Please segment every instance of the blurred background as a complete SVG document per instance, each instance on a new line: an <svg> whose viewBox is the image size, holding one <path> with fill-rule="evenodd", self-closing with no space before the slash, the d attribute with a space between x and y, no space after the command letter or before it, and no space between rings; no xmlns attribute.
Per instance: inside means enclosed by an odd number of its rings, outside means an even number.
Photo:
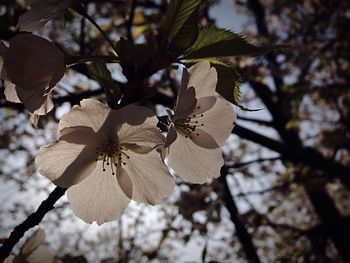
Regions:
<svg viewBox="0 0 350 263"><path fill-rule="evenodd" d="M350 93L349 86L350 30L350 2L346 0L223 0L215 1L207 0L198 26L225 28L242 34L253 44L277 43L290 45L286 49L255 58L227 58L241 77L241 103L244 107L260 111L244 111L233 105L238 118L232 134L223 149L225 161L220 178L203 185L188 184L178 179L175 193L160 205L154 206L132 203L119 220L99 226L86 224L75 216L65 196L58 202L55 209L46 215L40 226L46 233L45 244L55 256L57 262L289 262L350 262L350 153ZM104 91L83 67L74 67L69 70L54 91L55 109L40 121L40 130L33 129L26 112L21 105L5 102L2 82L0 89L0 241L8 236L12 229L34 211L54 188L53 184L37 173L33 160L39 148L57 140L57 124L60 117L83 98L94 97L105 100ZM106 0L84 0L88 12L114 41L125 35L130 11L134 9L132 38L142 44L146 32L157 29L165 13L167 1L138 1ZM99 32L85 19L69 10L65 15L65 21L59 20L52 21L38 34L55 42L69 55L109 54L109 46ZM171 106L179 81L180 69L166 69L152 76L144 85L157 87L157 99L150 100L147 105L155 108L161 116L166 106ZM7 40L15 35L15 26L19 17L26 9L25 0L0 0L0 39ZM118 65L112 63L108 67L117 83L121 85L126 81ZM26 238L16 246L15 253Z"/></svg>

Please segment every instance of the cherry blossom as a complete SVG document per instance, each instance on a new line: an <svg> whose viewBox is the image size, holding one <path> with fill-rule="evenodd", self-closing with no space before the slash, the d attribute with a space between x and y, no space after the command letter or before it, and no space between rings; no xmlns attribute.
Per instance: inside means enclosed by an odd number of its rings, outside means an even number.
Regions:
<svg viewBox="0 0 350 263"><path fill-rule="evenodd" d="M54 18L58 18L63 17L65 11L74 0L31 0L26 2L30 5L30 9L27 12L20 16L17 27L20 31L32 32L37 30L44 26L48 21Z"/></svg>
<svg viewBox="0 0 350 263"><path fill-rule="evenodd" d="M58 82L64 75L66 68L64 61L64 54L55 44L41 37L28 33L21 33L9 40L9 48L4 43L0 42L0 65L1 79L5 80L5 95L7 100L13 102L22 102L26 108L32 113L38 115L44 115L53 108L52 96L51 93Z"/></svg>
<svg viewBox="0 0 350 263"><path fill-rule="evenodd" d="M219 98L215 95L215 90L217 82L217 73L214 67L210 67L210 63L205 61L196 64L188 70L184 69L181 86L178 95L174 114L169 113L171 123L166 143L164 148L168 163L175 171L177 175L189 182L196 183L204 183L209 178L217 178L220 174L220 169L224 163L221 148L229 136L233 128L233 123L235 119L235 115L231 106L226 100Z"/></svg>
<svg viewBox="0 0 350 263"><path fill-rule="evenodd" d="M76 106L62 117L59 124L60 135L58 142L48 147L41 148L36 158L36 162L39 168L39 172L51 180L57 185L69 188L66 193L76 215L88 223L95 221L99 224L116 219L128 205L130 199L140 202L154 205L170 195L175 184L174 180L162 160L156 148L164 143L165 139L156 126L157 120L152 111L147 108L135 105L129 105L118 110L113 110L96 100L92 99L81 100L81 106Z"/></svg>
<svg viewBox="0 0 350 263"><path fill-rule="evenodd" d="M51 252L43 245L42 244L45 238L45 232L41 229L39 229L33 233L25 242L20 250L20 252L17 256L11 255L5 259L4 263L22 262L33 263L38 263L42 262L49 263L54 262L54 258Z"/></svg>

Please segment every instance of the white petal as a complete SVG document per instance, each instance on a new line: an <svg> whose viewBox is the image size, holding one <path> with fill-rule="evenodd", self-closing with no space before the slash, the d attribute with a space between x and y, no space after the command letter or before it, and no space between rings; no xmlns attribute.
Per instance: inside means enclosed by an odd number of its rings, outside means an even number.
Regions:
<svg viewBox="0 0 350 263"><path fill-rule="evenodd" d="M41 37L28 33L22 33L24 34L19 34L9 40L10 46L5 54L3 58L7 76L8 79L15 84L27 88L25 89L40 90L44 90L48 87L52 88L63 75L66 69L64 62L64 53L53 43Z"/></svg>
<svg viewBox="0 0 350 263"><path fill-rule="evenodd" d="M211 149L219 148L221 147L216 141L214 137L206 132L200 129L196 129L194 133L190 136L190 138L193 142L199 146L204 148Z"/></svg>
<svg viewBox="0 0 350 263"><path fill-rule="evenodd" d="M203 148L197 145L190 139L178 134L178 136L174 143L170 145L169 149L168 160L170 167L174 169L177 175L183 178L185 181L193 183L205 183L208 178L216 178L220 176L220 170L224 163L221 148L211 149Z"/></svg>
<svg viewBox="0 0 350 263"><path fill-rule="evenodd" d="M55 18L61 16L64 9L68 7L72 0L64 0L62 1L57 1L57 3L50 1L36 1L32 3L32 8L21 16L20 17L18 22L17 27L21 31L33 32L39 29L45 25L50 19Z"/></svg>
<svg viewBox="0 0 350 263"><path fill-rule="evenodd" d="M62 187L69 187L80 182L90 175L96 166L96 148L92 145L88 145L69 143L65 141L60 141L48 147L42 147L35 159L37 165L41 174L48 178L56 184Z"/></svg>
<svg viewBox="0 0 350 263"><path fill-rule="evenodd" d="M164 143L165 139L164 137L156 126L158 121L153 112L149 109L145 107L133 105L129 105L117 111L115 111L118 115L117 119L120 119L123 123L118 132L118 136L120 144L136 144L142 146L156 147L156 146Z"/></svg>
<svg viewBox="0 0 350 263"><path fill-rule="evenodd" d="M4 93L5 96L7 101L18 103L20 102L20 100L17 95L16 89L14 84L7 80L5 80L4 85L5 88Z"/></svg>
<svg viewBox="0 0 350 263"><path fill-rule="evenodd" d="M180 88L177 99L175 114L172 118L173 123L174 122L178 119L185 118L191 114L195 108L197 102L196 95L195 91L193 87L189 87L188 89L186 88Z"/></svg>
<svg viewBox="0 0 350 263"><path fill-rule="evenodd" d="M181 85L179 89L175 106L175 112L177 116L176 118L184 118L188 116L194 109L197 101L196 98L196 94L194 88L195 87L187 86L189 79L190 76L186 68L185 69L184 67L182 76Z"/></svg>
<svg viewBox="0 0 350 263"><path fill-rule="evenodd" d="M39 126L40 116L42 115L40 115L29 113L30 116L29 119L33 126L37 129Z"/></svg>
<svg viewBox="0 0 350 263"><path fill-rule="evenodd" d="M215 68L214 67L210 67L210 63L207 61L202 61L192 66L189 70L190 76L189 80L188 87L194 87L196 92L196 98L199 98L207 96L213 96L215 92L216 87L218 78L217 77L217 73Z"/></svg>
<svg viewBox="0 0 350 263"><path fill-rule="evenodd" d="M16 92L19 99L24 105L24 106L29 112L34 113L36 112L41 113L45 112L45 110L51 110L52 108L52 103L48 103L47 100L49 99L48 97L44 95L45 91L45 89L42 90L30 89L26 87L21 87L17 85L16 86ZM44 108L42 110L42 108L44 104ZM48 106L46 109L46 105Z"/></svg>
<svg viewBox="0 0 350 263"><path fill-rule="evenodd" d="M33 113L37 115L45 115L49 112L54 108L54 105L52 99L52 95L51 93L44 96L44 102L39 109L35 110Z"/></svg>
<svg viewBox="0 0 350 263"><path fill-rule="evenodd" d="M99 226L105 222L114 220L118 218L128 205L130 199L125 194L118 184L116 177L117 175L112 175L111 170L107 168L105 172L102 172L102 162L98 162L97 166L93 173L86 179L80 183L68 189L67 192L68 198L73 208L75 215L82 219L87 223L91 223L96 221Z"/></svg>
<svg viewBox="0 0 350 263"><path fill-rule="evenodd" d="M13 263L15 259L15 256L13 255L11 255L7 257L4 261L4 263Z"/></svg>
<svg viewBox="0 0 350 263"><path fill-rule="evenodd" d="M26 258L26 262L31 263L52 263L54 262L54 258L52 254L49 249L42 245L41 245L31 254Z"/></svg>
<svg viewBox="0 0 350 263"><path fill-rule="evenodd" d="M173 124L172 123L167 134L166 138L166 142L164 146L164 147L168 147L170 145L175 141L177 137L177 133Z"/></svg>
<svg viewBox="0 0 350 263"><path fill-rule="evenodd" d="M19 17L18 22L16 27L21 31L32 32L37 30L44 26L50 19L50 15L54 10L57 7L50 5L45 5L45 1L39 1L42 3L40 8L33 8L33 7L25 13Z"/></svg>
<svg viewBox="0 0 350 263"><path fill-rule="evenodd" d="M133 186L130 176L127 174L126 170L121 167L118 167L117 178L118 183L121 188L127 197L131 199L132 198Z"/></svg>
<svg viewBox="0 0 350 263"><path fill-rule="evenodd" d="M60 131L65 128L70 127L83 126L90 127L96 132L98 132L104 124L107 118L111 111L111 109L99 101L95 99L85 99L80 102L81 106L75 106L67 113L63 115L59 123L59 129Z"/></svg>
<svg viewBox="0 0 350 263"><path fill-rule="evenodd" d="M219 146L223 146L223 145L231 133L234 126L233 122L236 120L236 116L231 105L225 100L217 98L215 104L208 110L202 113L203 117L198 118L199 123L203 123L205 126L199 126L198 130L195 131L202 135L201 131L204 131L203 135L208 134L212 136ZM196 140L204 140L208 137L204 136L197 136ZM200 99L199 104L201 100L206 100L205 96L204 98ZM199 113L194 112L195 115Z"/></svg>
<svg viewBox="0 0 350 263"><path fill-rule="evenodd" d="M168 169L163 163L159 153L155 149L149 153L145 154L140 154L130 151L125 152L130 156L130 159L125 160L126 164L122 166L127 172L130 177L133 184L133 188L132 199L138 202L147 203L154 205L154 204L158 203L171 194L175 185L175 182L173 178L169 173Z"/></svg>
<svg viewBox="0 0 350 263"><path fill-rule="evenodd" d="M41 245L45 238L45 232L41 229L39 229L33 233L33 235L28 238L23 245L20 253L25 256L28 256L36 249Z"/></svg>

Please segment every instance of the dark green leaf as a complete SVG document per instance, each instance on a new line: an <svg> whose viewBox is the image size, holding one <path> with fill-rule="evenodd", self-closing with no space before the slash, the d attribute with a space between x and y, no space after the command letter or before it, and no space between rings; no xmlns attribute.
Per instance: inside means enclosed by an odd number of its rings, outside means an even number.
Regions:
<svg viewBox="0 0 350 263"><path fill-rule="evenodd" d="M196 8L188 18L181 28L178 33L171 41L169 45L169 52L171 56L175 58L179 56L180 55L195 42L198 36L199 31L198 24L199 8Z"/></svg>
<svg viewBox="0 0 350 263"><path fill-rule="evenodd" d="M256 56L261 55L272 50L279 49L285 47L284 45L255 46L249 43L240 35L234 33L230 31L222 29L208 28L199 32L197 39L193 45L185 52L183 58L188 59L204 58L219 57L242 56Z"/></svg>
<svg viewBox="0 0 350 263"><path fill-rule="evenodd" d="M166 13L166 19L161 27L162 32L166 37L171 38L175 37L179 32L185 23L193 13L196 9L197 10L202 1L203 0L171 0Z"/></svg>

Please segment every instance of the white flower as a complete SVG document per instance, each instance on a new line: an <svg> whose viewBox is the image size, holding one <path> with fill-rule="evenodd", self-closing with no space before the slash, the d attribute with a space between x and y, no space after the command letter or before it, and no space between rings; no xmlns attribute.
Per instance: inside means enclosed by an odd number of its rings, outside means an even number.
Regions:
<svg viewBox="0 0 350 263"><path fill-rule="evenodd" d="M220 176L220 169L224 163L221 148L229 136L233 128L233 123L235 119L235 115L232 108L228 102L215 96L215 90L217 82L217 73L214 67L210 67L210 62L200 62L191 67L188 71L185 69L183 73L182 82L178 95L174 114L169 113L171 124L167 138L165 149L169 165L175 170L176 174L189 182L196 183L204 183L209 178Z"/></svg>
<svg viewBox="0 0 350 263"><path fill-rule="evenodd" d="M4 260L4 263L13 263L20 262L35 263L39 263L43 262L48 263L54 262L54 258L50 251L44 246L42 244L45 238L45 234L43 230L39 229L36 231L26 240L21 249L19 255L15 256L11 255Z"/></svg>
<svg viewBox="0 0 350 263"><path fill-rule="evenodd" d="M74 0L30 0L32 1L27 1L31 8L27 12L20 16L18 21L17 28L21 31L33 32L39 29L45 25L48 21L54 18L59 18L63 17L65 11Z"/></svg>
<svg viewBox="0 0 350 263"><path fill-rule="evenodd" d="M62 117L59 124L60 136L58 142L40 150L36 160L40 173L48 178L61 187L70 187L67 191L68 198L76 215L88 223L95 221L99 224L116 219L128 205L130 199L143 203L156 204L171 194L175 183L168 170L155 148L164 143L164 138L156 126L157 120L152 111L145 107L130 105L118 110L112 110L97 100L91 99L81 100L81 106L76 106Z"/></svg>
<svg viewBox="0 0 350 263"><path fill-rule="evenodd" d="M64 75L66 68L64 61L64 54L55 44L41 37L28 33L23 33L17 35L9 41L9 48L4 43L0 42L0 78L5 80L5 96L8 101L17 102L22 102L31 113L39 115L44 115L53 108L53 103L51 97L51 93L57 83Z"/></svg>

